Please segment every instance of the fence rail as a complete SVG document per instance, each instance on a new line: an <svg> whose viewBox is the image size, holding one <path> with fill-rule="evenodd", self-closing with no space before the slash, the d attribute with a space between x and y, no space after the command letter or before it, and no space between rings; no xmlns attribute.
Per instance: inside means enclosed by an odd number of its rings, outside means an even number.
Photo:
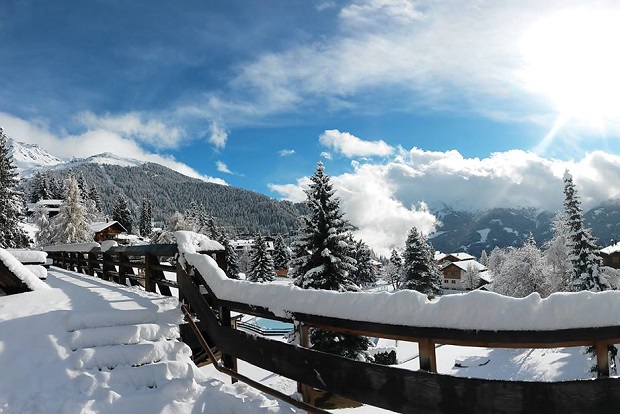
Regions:
<svg viewBox="0 0 620 414"><path fill-rule="evenodd" d="M235 302L218 298L195 269L181 267L176 260L176 244L112 249L105 253L98 251L80 252L49 252L55 265L122 283L140 284L148 290L169 294L171 284L178 288L179 296L197 317L197 324L222 354L223 365L235 371L237 358L297 381L305 386L320 389L364 403L398 412L414 413L519 413L542 412L550 413L615 412L620 405L620 379L609 378L608 345L620 342L620 326L548 331L504 331L452 329L383 324L293 312L288 318L276 316L267 309L248 303ZM548 348L591 345L596 350L599 379L557 382L536 382L493 380L455 377L436 373L435 344L512 348ZM235 329L230 317L231 312L239 312L269 319L295 323L302 336L312 327L344 333L419 342L421 371L416 371L352 360L273 340ZM176 272L176 282L164 281L163 271ZM223 252L209 252L223 268ZM144 270L144 276L132 273L135 268ZM170 264L162 265L158 262L171 258Z"/></svg>

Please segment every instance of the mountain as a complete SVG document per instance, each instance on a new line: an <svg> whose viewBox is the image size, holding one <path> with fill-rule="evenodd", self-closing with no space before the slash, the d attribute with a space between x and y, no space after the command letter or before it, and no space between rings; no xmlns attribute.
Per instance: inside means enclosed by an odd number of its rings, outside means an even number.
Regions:
<svg viewBox="0 0 620 414"><path fill-rule="evenodd" d="M36 145L26 144L12 141L14 162L22 180L21 187L25 194L29 195L33 174L41 171L50 181L63 182L69 169L78 177L82 177L88 187L96 187L101 199L102 208L105 214L111 215L115 200L118 195L125 195L137 219L143 198L150 200L153 206L152 217L157 223L168 219L175 211L184 212L193 201L205 207L207 214L214 216L217 224L233 234L249 233L254 234L289 234L296 230L298 217L305 212L305 205L276 200L256 192L208 182L188 177L161 165L122 157L109 153L100 154L82 159L63 160L49 154Z"/></svg>
<svg viewBox="0 0 620 414"><path fill-rule="evenodd" d="M540 247L553 236L550 229L555 212L538 210L533 208L497 208L475 212L459 211L445 206L433 213L441 220L441 225L436 232L430 235L429 239L435 249L444 252L466 252L479 258L483 249L489 253L496 247L521 246L531 233ZM609 201L584 213L585 225L592 229L592 233L598 240L599 245L604 246L610 245L612 240L620 241L620 201Z"/></svg>
<svg viewBox="0 0 620 414"><path fill-rule="evenodd" d="M8 143L11 148L11 153L13 157L14 164L21 177L31 175L33 171L39 168L48 168L58 165L62 165L65 161L48 153L37 145L18 142L11 139Z"/></svg>

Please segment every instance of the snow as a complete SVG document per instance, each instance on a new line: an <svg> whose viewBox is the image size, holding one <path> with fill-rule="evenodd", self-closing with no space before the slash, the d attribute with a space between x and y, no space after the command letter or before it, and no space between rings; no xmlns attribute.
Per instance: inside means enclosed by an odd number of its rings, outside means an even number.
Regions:
<svg viewBox="0 0 620 414"><path fill-rule="evenodd" d="M200 251L214 251L225 250L221 244L211 239L205 235L196 233L189 231L177 231L174 233L177 242L179 253L196 253Z"/></svg>
<svg viewBox="0 0 620 414"><path fill-rule="evenodd" d="M94 232L99 232L107 228L112 226L117 223L119 222L115 221L104 221L102 222L93 222L89 224L89 228Z"/></svg>
<svg viewBox="0 0 620 414"><path fill-rule="evenodd" d="M488 228L486 228L484 229L476 231L480 234L480 242L483 243L487 241L488 235L490 233L490 229Z"/></svg>
<svg viewBox="0 0 620 414"><path fill-rule="evenodd" d="M0 259L6 267L33 291L38 290L45 290L50 288L46 283L41 281L38 275L36 275L19 261L18 259L5 249L0 249Z"/></svg>
<svg viewBox="0 0 620 414"><path fill-rule="evenodd" d="M47 258L47 253L42 251L31 250L17 249L7 249L8 252L16 258L22 263L45 263Z"/></svg>
<svg viewBox="0 0 620 414"><path fill-rule="evenodd" d="M186 261L197 269L218 298L265 307L279 317L290 317L291 312L306 313L347 319L408 326L484 330L552 330L594 327L617 326L617 316L620 312L620 291L555 293L543 299L537 292L523 298L511 298L491 292L477 290L462 294L449 295L431 300L417 291L379 292L341 292L302 289L292 285L286 286L274 284L256 284L245 281L228 279L212 257L188 252L184 256Z"/></svg>
<svg viewBox="0 0 620 414"><path fill-rule="evenodd" d="M601 249L601 253L609 255L616 252L620 251L620 242L614 244Z"/></svg>
<svg viewBox="0 0 620 414"><path fill-rule="evenodd" d="M43 247L44 251L49 252L54 252L58 251L65 252L87 252L95 248L101 248L100 244L95 242L88 242L86 243L59 244L57 245L47 246Z"/></svg>
<svg viewBox="0 0 620 414"><path fill-rule="evenodd" d="M206 375L191 362L187 346L177 340L179 335L178 323L182 318L176 298L166 297L119 285L89 276L52 268L47 281L51 288L0 298L0 412L4 414L39 413L134 413L153 412L165 414L202 413L212 414L243 413L294 413L299 411L276 399L267 396L243 384L228 385L222 380ZM2 250L1 255L17 260Z"/></svg>

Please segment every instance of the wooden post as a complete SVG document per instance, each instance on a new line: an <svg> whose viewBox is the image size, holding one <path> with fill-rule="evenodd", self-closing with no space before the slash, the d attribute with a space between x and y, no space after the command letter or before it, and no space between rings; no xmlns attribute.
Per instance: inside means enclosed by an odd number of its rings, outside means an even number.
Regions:
<svg viewBox="0 0 620 414"><path fill-rule="evenodd" d="M116 270L114 266L112 258L110 253L104 251L103 256L103 266L102 279L109 281L114 279L111 279L110 271L115 272Z"/></svg>
<svg viewBox="0 0 620 414"><path fill-rule="evenodd" d="M231 322L231 313L229 309L220 306L219 311L219 316L221 325L228 328L233 329ZM233 370L234 372L238 372L237 362L236 358L230 355L224 354L222 351L222 360L224 367ZM232 378L232 383L236 383L238 381L234 378Z"/></svg>
<svg viewBox="0 0 620 414"><path fill-rule="evenodd" d="M95 276L95 272L96 258L96 254L92 252L88 252L87 257L87 269L86 273L91 276Z"/></svg>
<svg viewBox="0 0 620 414"><path fill-rule="evenodd" d="M145 260L144 258L145 266L144 270L145 280L145 290L151 292L155 292L155 286L153 278L153 271L152 267L156 262L156 257L149 253L145 253Z"/></svg>
<svg viewBox="0 0 620 414"><path fill-rule="evenodd" d="M423 339L418 342L419 344L419 355L420 369L430 372L437 372L436 363L435 344L432 339Z"/></svg>
<svg viewBox="0 0 620 414"><path fill-rule="evenodd" d="M605 377L609 377L609 360L608 343L601 341L597 341L599 342L595 342L594 346L596 354L597 364L597 372L599 378Z"/></svg>
<svg viewBox="0 0 620 414"><path fill-rule="evenodd" d="M300 340L300 346L306 348L310 348L310 342L309 331L308 327L301 322L295 320L295 328L299 336ZM307 403L311 403L311 393L312 387L309 386L298 381L298 391L302 396L302 401Z"/></svg>

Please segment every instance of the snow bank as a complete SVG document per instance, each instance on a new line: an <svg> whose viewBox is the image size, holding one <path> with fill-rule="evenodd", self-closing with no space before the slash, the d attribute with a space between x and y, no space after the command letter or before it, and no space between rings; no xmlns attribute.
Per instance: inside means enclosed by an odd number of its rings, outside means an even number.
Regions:
<svg viewBox="0 0 620 414"><path fill-rule="evenodd" d="M32 290L45 289L49 289L49 286L40 280L39 277L34 274L19 261L18 259L5 249L0 249L0 259L9 270L13 273Z"/></svg>
<svg viewBox="0 0 620 414"><path fill-rule="evenodd" d="M479 291L444 296L433 300L416 291L380 292L342 292L301 289L291 285L261 284L229 279L210 256L193 253L185 253L185 260L197 269L218 298L265 307L279 317L290 317L291 312L308 313L322 316L417 327L431 327L482 330L551 330L594 327L617 326L620 312L620 291L557 293L543 299L536 293L523 298L511 298L491 292Z"/></svg>
<svg viewBox="0 0 620 414"><path fill-rule="evenodd" d="M189 231L178 231L174 233L180 253L195 253L201 251L214 251L225 250L221 244L211 239L205 235L200 234Z"/></svg>

